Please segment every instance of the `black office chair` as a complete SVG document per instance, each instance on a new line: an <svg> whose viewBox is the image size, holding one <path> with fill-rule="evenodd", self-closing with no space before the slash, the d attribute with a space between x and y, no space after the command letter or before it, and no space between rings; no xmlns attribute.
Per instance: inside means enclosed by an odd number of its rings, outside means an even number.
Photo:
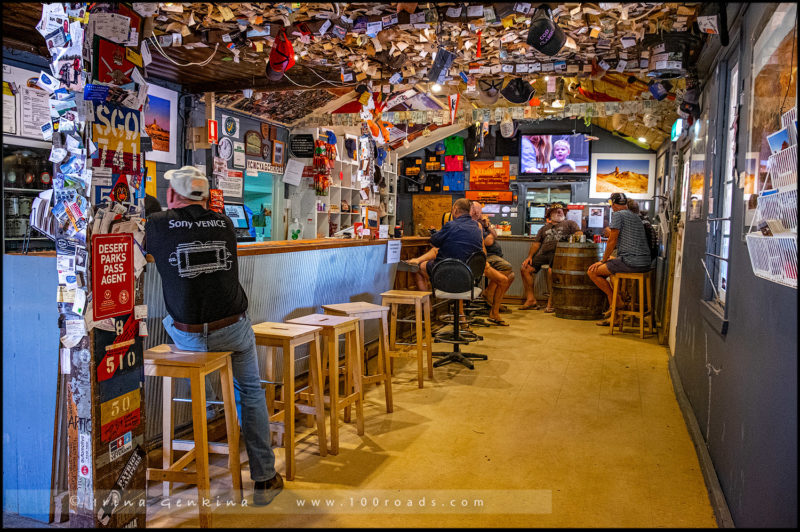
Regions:
<svg viewBox="0 0 800 532"><path fill-rule="evenodd" d="M483 299L478 299L480 296L480 292L470 301L464 303L463 308L464 323L474 326L479 326L489 327L489 324L474 315L488 315L491 308L486 303ZM486 257L482 251L477 251L468 257L466 262L472 273L474 286L479 289L483 290L484 273L486 262ZM483 340L483 337L469 330L462 330L460 334L470 341L476 341ZM453 314L446 314L440 317L441 321L447 324L453 324ZM484 314L484 306L487 308Z"/></svg>
<svg viewBox="0 0 800 532"><path fill-rule="evenodd" d="M469 343L476 340L465 336L460 331L460 320L456 319L459 315L459 301L472 301L482 293L481 288L475 286L476 276L482 276L486 262L486 257L482 252L474 254L468 259L469 264L456 259L446 259L435 265L431 273L431 283L436 299L453 299L453 331L435 334L434 342L453 343L454 347L452 352L433 352L434 356L442 357L434 363L435 368L453 362L459 362L470 369L474 369L474 365L469 359L488 360L486 355L460 352L460 345Z"/></svg>

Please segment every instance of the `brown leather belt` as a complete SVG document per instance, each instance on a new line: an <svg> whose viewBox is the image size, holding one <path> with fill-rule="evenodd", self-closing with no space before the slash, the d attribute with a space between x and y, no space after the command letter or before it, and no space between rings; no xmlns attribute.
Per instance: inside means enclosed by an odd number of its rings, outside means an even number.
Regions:
<svg viewBox="0 0 800 532"><path fill-rule="evenodd" d="M214 331L233 324L239 321L245 317L247 313L242 313L237 315L232 316L215 321L204 324L186 324L175 321L172 322L175 328L184 332L198 333Z"/></svg>

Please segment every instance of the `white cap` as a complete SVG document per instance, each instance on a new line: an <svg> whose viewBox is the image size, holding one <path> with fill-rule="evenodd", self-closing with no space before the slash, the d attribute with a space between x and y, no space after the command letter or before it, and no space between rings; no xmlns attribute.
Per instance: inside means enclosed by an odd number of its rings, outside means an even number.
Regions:
<svg viewBox="0 0 800 532"><path fill-rule="evenodd" d="M180 195L188 199L197 201L209 198L209 183L207 178L200 170L193 166L185 166L179 169L166 171L164 177L170 181L170 186Z"/></svg>

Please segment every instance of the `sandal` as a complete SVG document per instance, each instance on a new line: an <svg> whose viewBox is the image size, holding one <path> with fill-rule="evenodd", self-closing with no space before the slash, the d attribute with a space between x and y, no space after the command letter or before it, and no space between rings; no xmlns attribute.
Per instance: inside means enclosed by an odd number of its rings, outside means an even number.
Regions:
<svg viewBox="0 0 800 532"><path fill-rule="evenodd" d="M519 310L539 310L542 308L537 304L539 303L532 303L534 304L527 305L523 305L519 307Z"/></svg>
<svg viewBox="0 0 800 532"><path fill-rule="evenodd" d="M499 312L504 313L509 313L513 312L506 306L504 305L501 305L499 311Z"/></svg>
<svg viewBox="0 0 800 532"><path fill-rule="evenodd" d="M503 326L509 326L509 324L503 320L502 319L498 319L488 318L488 321L496 325Z"/></svg>

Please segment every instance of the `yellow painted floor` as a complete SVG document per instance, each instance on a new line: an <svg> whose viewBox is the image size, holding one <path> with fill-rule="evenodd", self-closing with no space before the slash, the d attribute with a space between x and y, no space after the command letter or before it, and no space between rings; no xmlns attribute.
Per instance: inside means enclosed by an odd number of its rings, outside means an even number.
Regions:
<svg viewBox="0 0 800 532"><path fill-rule="evenodd" d="M268 507L224 506L231 497L224 456L211 456L213 527L716 527L698 460L674 395L667 368L668 352L654 337L642 340L632 333L611 336L592 321L565 320L539 311L519 311L512 305L513 313L503 315L511 327L474 328L485 340L464 347L465 351L488 354L489 361L476 361L474 372L456 363L434 369L435 380L418 389L412 360L397 362L394 380L394 413L385 413L382 389L371 385L365 397L365 436L357 436L354 423L340 428L340 453L321 458L317 452L316 436L310 433L298 445L296 477ZM161 484L149 482L147 527L198 527L197 507L186 507L196 496L196 489L178 483L171 499L161 498ZM252 486L247 465L243 470L245 497L251 501ZM276 448L277 470L283 473L284 451ZM435 344L435 350L451 350L450 344Z"/></svg>

